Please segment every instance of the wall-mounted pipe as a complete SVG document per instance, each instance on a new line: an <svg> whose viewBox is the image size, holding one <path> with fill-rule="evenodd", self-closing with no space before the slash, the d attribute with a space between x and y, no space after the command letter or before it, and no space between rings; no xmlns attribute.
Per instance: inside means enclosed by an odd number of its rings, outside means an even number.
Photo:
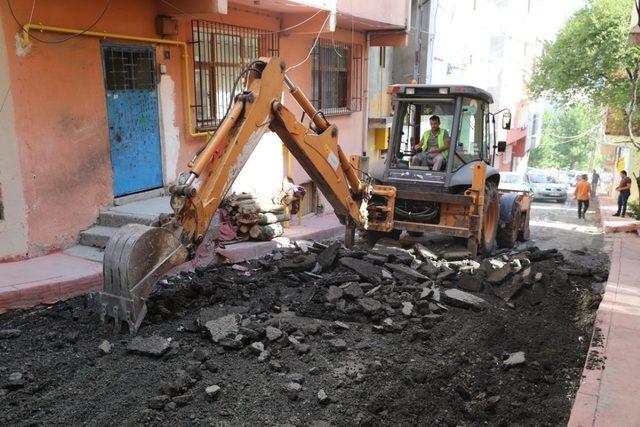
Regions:
<svg viewBox="0 0 640 427"><path fill-rule="evenodd" d="M174 46L178 47L182 50L184 82L186 92L184 105L187 121L188 132L191 137L211 136L209 132L196 132L192 122L192 116L190 104L191 96L189 79L188 46L186 42L164 39L136 36L122 34L93 31L82 32L84 30L36 24L25 24L23 27L23 41L25 47L30 45L29 34L29 30L35 30L65 34L78 34L82 36L102 38L102 39L123 40Z"/></svg>

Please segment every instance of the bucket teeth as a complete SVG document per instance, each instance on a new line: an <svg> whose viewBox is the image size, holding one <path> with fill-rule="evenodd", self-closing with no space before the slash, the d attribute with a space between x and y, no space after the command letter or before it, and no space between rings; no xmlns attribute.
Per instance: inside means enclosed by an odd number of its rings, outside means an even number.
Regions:
<svg viewBox="0 0 640 427"><path fill-rule="evenodd" d="M179 241L172 233L162 227L152 227L136 224L130 224L122 227L111 237L105 250L103 269L104 289L100 296L101 300L101 318L104 323L112 318L115 324L114 328L119 329L122 322L126 322L130 332L135 334L147 312L145 302L153 286L138 286L142 280L153 281L155 277L149 277L150 272L160 269L163 273L175 265L179 264L182 260L178 257L172 258L177 264L172 264L165 258L180 246Z"/></svg>

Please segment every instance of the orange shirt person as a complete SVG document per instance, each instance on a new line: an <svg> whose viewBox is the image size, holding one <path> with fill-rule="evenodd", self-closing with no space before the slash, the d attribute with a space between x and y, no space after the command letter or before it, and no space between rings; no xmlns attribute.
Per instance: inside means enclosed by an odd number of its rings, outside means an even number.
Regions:
<svg viewBox="0 0 640 427"><path fill-rule="evenodd" d="M585 214L589 206L589 202L591 195L591 186L589 182L586 174L581 176L581 179L576 185L574 194L578 202L578 217L586 220Z"/></svg>

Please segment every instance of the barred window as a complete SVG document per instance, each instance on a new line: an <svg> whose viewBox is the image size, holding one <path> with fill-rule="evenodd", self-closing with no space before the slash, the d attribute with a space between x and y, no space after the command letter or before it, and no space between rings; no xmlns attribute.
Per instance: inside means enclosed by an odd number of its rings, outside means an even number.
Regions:
<svg viewBox="0 0 640 427"><path fill-rule="evenodd" d="M201 20L192 20L194 80L195 104L193 105L196 121L196 128L200 131L215 130L222 120L233 95L234 82L243 69L252 61L262 56L279 56L278 35L269 31L241 27Z"/></svg>
<svg viewBox="0 0 640 427"><path fill-rule="evenodd" d="M328 115L333 114L342 114L361 110L362 76L362 47L358 45L352 45L320 39L312 51L312 102L315 107Z"/></svg>

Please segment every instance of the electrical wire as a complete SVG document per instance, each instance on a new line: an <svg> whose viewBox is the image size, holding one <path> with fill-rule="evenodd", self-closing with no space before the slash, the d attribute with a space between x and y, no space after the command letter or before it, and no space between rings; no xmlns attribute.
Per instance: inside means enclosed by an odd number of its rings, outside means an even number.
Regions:
<svg viewBox="0 0 640 427"><path fill-rule="evenodd" d="M33 0L31 11L29 19L29 26L32 22L32 20L34 13L36 2L36 0Z"/></svg>
<svg viewBox="0 0 640 427"><path fill-rule="evenodd" d="M268 35L280 33L296 28L304 24L312 19L324 10L320 8L318 11L309 17L298 23L288 27L275 31L265 32L260 35ZM167 0L159 0L163 3L169 6L183 14L197 19L199 18L194 15L189 13Z"/></svg>
<svg viewBox="0 0 640 427"><path fill-rule="evenodd" d="M304 60L288 68L287 68L285 72L288 72L304 64L309 58L316 46L320 36L328 20L331 15L331 13L329 13L325 19L322 25L319 30L312 46Z"/></svg>
<svg viewBox="0 0 640 427"><path fill-rule="evenodd" d="M590 133L593 132L599 128L599 126L596 126L580 134L571 136L567 136L555 135L552 134L548 135L544 135L546 136L558 139L571 140L578 139L585 136Z"/></svg>
<svg viewBox="0 0 640 427"><path fill-rule="evenodd" d="M20 28L20 30L28 34L30 38L32 38L37 41L44 44L60 44L79 36L80 36L93 29L102 18L110 6L111 0L105 0L105 4L104 7L96 19L85 29L77 33L75 33L61 39L55 40L44 40L40 38L35 36L31 33L24 29L24 26L19 20L16 16L11 3L11 0L7 0L7 4L10 12L13 18L16 23ZM35 8L35 1L33 6Z"/></svg>
<svg viewBox="0 0 640 427"><path fill-rule="evenodd" d="M11 86L10 83L6 91L1 104L0 105L0 113L3 111L5 104L11 89Z"/></svg>
<svg viewBox="0 0 640 427"><path fill-rule="evenodd" d="M298 27L309 21L323 11L323 9L319 9L318 11L308 18L296 24L286 28L277 31L271 32L266 33L267 35L281 33Z"/></svg>
<svg viewBox="0 0 640 427"><path fill-rule="evenodd" d="M251 71L255 71L260 72L260 70L253 68L254 64L261 63L261 61L258 60L250 62L247 66L243 71L239 73L234 82L232 89L230 93L230 100L224 115L218 126L219 127L227 117L232 107L235 96L236 89L239 82L242 77L247 73ZM209 143L215 134L213 131L205 143L198 149L195 155L198 156L204 149Z"/></svg>

